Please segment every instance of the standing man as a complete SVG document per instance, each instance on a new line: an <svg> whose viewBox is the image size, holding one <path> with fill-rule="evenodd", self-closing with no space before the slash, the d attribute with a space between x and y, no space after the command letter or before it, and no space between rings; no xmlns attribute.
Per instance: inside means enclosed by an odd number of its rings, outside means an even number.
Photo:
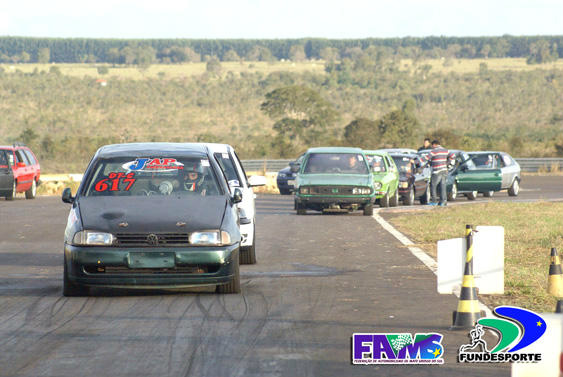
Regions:
<svg viewBox="0 0 563 377"><path fill-rule="evenodd" d="M426 150L431 148L431 143L429 138L425 138L423 144L424 145L417 149L419 153L421 150Z"/></svg>
<svg viewBox="0 0 563 377"><path fill-rule="evenodd" d="M455 160L455 155L445 148L440 145L438 140L433 140L431 145L432 149L428 154L424 155L420 158L420 163L422 167L429 162L432 170L431 183L431 200L428 204L433 206L438 205L443 206L447 206L447 199L446 184L448 173L447 165ZM440 185L440 200L437 204L437 186Z"/></svg>

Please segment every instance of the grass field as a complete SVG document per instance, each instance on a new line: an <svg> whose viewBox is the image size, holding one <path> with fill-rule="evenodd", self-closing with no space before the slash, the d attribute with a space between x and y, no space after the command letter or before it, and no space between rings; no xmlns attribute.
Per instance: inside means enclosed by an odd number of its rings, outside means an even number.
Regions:
<svg viewBox="0 0 563 377"><path fill-rule="evenodd" d="M160 77L166 79L200 75L206 72L206 63L169 64L154 64L145 69L134 66L84 63L86 64L56 64L62 74L77 77L90 76L88 77L106 78L117 77L125 79L143 79ZM414 70L424 65L432 66L431 73L474 73L479 72L481 62L487 64L488 69L494 71L510 70L515 71L523 71L556 69L563 70L563 59L553 63L538 65L528 65L525 58L496 58L492 59L435 59L419 60L414 67L412 60L406 59L400 61L400 70ZM258 72L266 74L278 71L301 73L307 71L318 73L324 73L324 61L312 61L300 62L281 61L277 62L222 62L222 75L227 75L229 71L235 74ZM1 64L7 73L19 71L30 73L37 69L39 72L48 71L52 64ZM96 69L101 66L109 67L109 73L101 76Z"/></svg>
<svg viewBox="0 0 563 377"><path fill-rule="evenodd" d="M121 65L113 66L109 64L56 64L63 75L82 77L86 76L104 78L117 77L127 79L139 79L156 78L160 77L166 79L200 75L206 72L206 63L164 64L154 64L145 69L134 66L129 66ZM260 72L266 74L278 71L282 71L299 73L309 71L320 73L324 72L324 62L320 61L312 62L302 62L296 63L287 61L285 62L221 62L221 72L224 76L230 72L237 74L252 72ZM7 73L14 72L19 70L25 73L32 73L36 68L39 72L44 71L48 71L52 64L18 64L14 65L4 64L2 66ZM109 68L109 73L101 76L96 69L101 66L105 66Z"/></svg>
<svg viewBox="0 0 563 377"><path fill-rule="evenodd" d="M549 265L550 247L557 247L559 251L563 251L563 203L538 202L540 203L491 203L448 207L427 211L418 211L390 218L390 222L403 232L429 254L436 259L436 241L446 239L463 237L466 224L479 225L497 225L505 227L505 295L481 295L480 299L490 306L496 306L505 304L519 306L540 312L553 312L556 303L555 299L546 293Z"/></svg>

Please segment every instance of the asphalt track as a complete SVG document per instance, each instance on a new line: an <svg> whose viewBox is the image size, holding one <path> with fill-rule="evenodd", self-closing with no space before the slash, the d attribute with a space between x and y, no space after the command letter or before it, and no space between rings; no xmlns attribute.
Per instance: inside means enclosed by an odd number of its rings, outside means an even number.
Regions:
<svg viewBox="0 0 563 377"><path fill-rule="evenodd" d="M368 376L509 376L509 365L465 365L456 362L457 348L468 341L467 332L450 332L451 313L457 306L456 296L436 294L435 275L372 218L354 214L295 216L291 197L260 195L257 202L257 265L242 267L242 295L220 295L200 290L185 292L151 292L96 290L91 298L66 298L62 296L62 238L69 207L55 197L39 197L35 200L16 199L12 202L0 201L0 376ZM445 364L440 366L420 365L399 366L351 365L351 335L359 332L404 333L438 332L444 335ZM529 177L524 181L522 195L514 199L501 192L493 200L563 200L563 177Z"/></svg>

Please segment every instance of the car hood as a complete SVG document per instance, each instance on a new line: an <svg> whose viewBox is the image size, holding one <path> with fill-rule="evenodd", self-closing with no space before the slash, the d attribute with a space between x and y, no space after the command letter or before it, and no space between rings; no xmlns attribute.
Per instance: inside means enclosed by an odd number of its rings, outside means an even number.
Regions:
<svg viewBox="0 0 563 377"><path fill-rule="evenodd" d="M185 233L200 230L220 229L223 219L227 204L227 198L223 196L214 196L204 197L200 196L164 197L146 197L134 196L132 197L80 197L78 203L80 211L83 229L117 233L171 232ZM180 227L178 223L186 223ZM122 226L125 222L128 226Z"/></svg>
<svg viewBox="0 0 563 377"><path fill-rule="evenodd" d="M352 185L357 186L372 186L372 178L370 175L360 174L361 175L353 174L302 174L298 176L298 182L299 186L308 185L344 185L348 186Z"/></svg>
<svg viewBox="0 0 563 377"><path fill-rule="evenodd" d="M291 172L291 168L289 167L288 167L281 169L278 173L278 174L280 173L289 174L293 173Z"/></svg>

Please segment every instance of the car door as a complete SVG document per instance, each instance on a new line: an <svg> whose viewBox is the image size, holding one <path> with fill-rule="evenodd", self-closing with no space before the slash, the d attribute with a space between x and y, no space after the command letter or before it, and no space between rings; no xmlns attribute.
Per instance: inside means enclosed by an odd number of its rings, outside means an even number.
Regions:
<svg viewBox="0 0 563 377"><path fill-rule="evenodd" d="M12 152L8 150L0 150L0 191L9 191L12 189L13 181L13 173L12 169L13 161L13 157L11 159L8 157L13 156Z"/></svg>
<svg viewBox="0 0 563 377"><path fill-rule="evenodd" d="M518 176L519 170L518 166L517 166L512 158L507 154L501 153L503 154L499 154L499 158L502 174L502 188L509 188L511 185L515 177Z"/></svg>
<svg viewBox="0 0 563 377"><path fill-rule="evenodd" d="M468 192L473 191L483 192L488 191L501 191L502 176L500 168L493 167L487 168L481 167L477 168L473 162L469 160L468 156L464 156L463 162L457 167L456 176L456 180L458 188L458 191Z"/></svg>
<svg viewBox="0 0 563 377"><path fill-rule="evenodd" d="M14 175L17 180L17 191L20 192L28 190L31 187L33 170L27 158L21 149L15 149L16 160L16 166ZM17 167L17 163L22 163L26 166Z"/></svg>
<svg viewBox="0 0 563 377"><path fill-rule="evenodd" d="M386 159L387 163L389 178L390 192L392 192L396 191L398 187L399 175L396 165L393 160L390 156L385 156L385 161Z"/></svg>

